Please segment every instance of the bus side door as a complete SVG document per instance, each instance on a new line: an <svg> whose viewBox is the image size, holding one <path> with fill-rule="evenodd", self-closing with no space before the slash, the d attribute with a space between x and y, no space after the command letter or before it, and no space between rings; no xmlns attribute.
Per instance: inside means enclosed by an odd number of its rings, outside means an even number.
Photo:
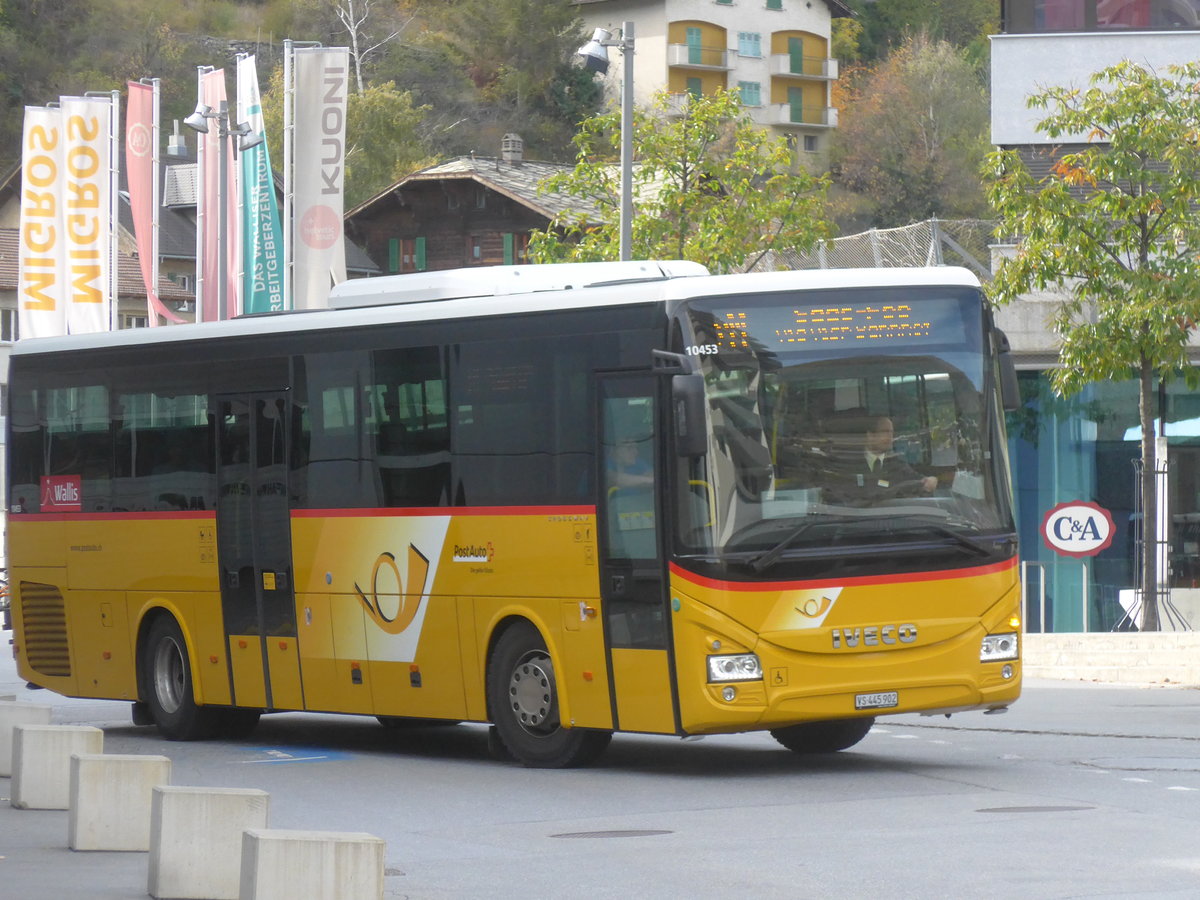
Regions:
<svg viewBox="0 0 1200 900"><path fill-rule="evenodd" d="M677 733L678 717L674 694L666 589L667 584L660 525L662 475L658 431L657 398L661 380L645 375L607 375L599 378L599 474L600 590L613 697L614 726L620 730L659 733Z"/></svg>
<svg viewBox="0 0 1200 900"><path fill-rule="evenodd" d="M303 709L292 566L288 480L288 394L280 392L215 397L218 439L217 545L224 621L234 703L239 706L273 709Z"/></svg>

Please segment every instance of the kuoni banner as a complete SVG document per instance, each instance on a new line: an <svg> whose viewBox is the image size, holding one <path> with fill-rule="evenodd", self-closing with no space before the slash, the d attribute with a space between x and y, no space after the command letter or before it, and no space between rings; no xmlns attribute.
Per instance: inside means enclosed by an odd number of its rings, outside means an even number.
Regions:
<svg viewBox="0 0 1200 900"><path fill-rule="evenodd" d="M242 287L243 309L248 313L282 311L285 307L283 288L283 245L279 212L267 142L261 143L240 152L239 159L242 200ZM240 57L237 64L237 92L238 122L247 123L253 133L265 135L265 126L261 103L255 56Z"/></svg>
<svg viewBox="0 0 1200 900"><path fill-rule="evenodd" d="M349 67L348 48L302 48L295 51L295 85L293 94L295 130L293 167L295 236L293 253L294 267L293 291L295 309L327 307L331 286L346 279L343 236L345 137Z"/></svg>
<svg viewBox="0 0 1200 900"><path fill-rule="evenodd" d="M22 187L20 212L18 321L20 337L45 337L66 334L65 245L62 214L63 190L62 170L64 141L61 110L54 108L25 107L22 145Z"/></svg>
<svg viewBox="0 0 1200 900"><path fill-rule="evenodd" d="M70 334L110 330L112 219L112 165L110 123L113 103L109 98L63 97L60 104L65 138L63 174L67 299L67 327Z"/></svg>

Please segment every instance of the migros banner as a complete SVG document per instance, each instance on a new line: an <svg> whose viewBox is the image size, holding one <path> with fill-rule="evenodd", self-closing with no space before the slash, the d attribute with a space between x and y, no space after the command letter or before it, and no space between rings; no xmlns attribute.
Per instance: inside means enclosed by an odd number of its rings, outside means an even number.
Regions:
<svg viewBox="0 0 1200 900"><path fill-rule="evenodd" d="M65 97L58 108L26 107L22 145L22 187L19 248L19 324L21 337L45 337L110 329L112 211L111 170L110 99Z"/></svg>
<svg viewBox="0 0 1200 900"><path fill-rule="evenodd" d="M19 242L19 328L21 337L44 337L61 335L66 333L65 242L62 217L63 201L63 145L62 110L54 108L26 107L22 143L22 183Z"/></svg>

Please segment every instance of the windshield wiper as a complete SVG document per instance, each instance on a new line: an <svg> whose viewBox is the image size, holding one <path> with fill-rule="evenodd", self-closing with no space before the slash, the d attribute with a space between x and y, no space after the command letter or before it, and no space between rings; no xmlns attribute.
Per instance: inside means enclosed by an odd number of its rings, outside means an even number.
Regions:
<svg viewBox="0 0 1200 900"><path fill-rule="evenodd" d="M806 520L788 534L784 539L768 550L750 560L748 564L753 571L758 574L773 565L787 548L797 539L813 527L830 521L829 517L813 517ZM843 521L837 519L833 521Z"/></svg>

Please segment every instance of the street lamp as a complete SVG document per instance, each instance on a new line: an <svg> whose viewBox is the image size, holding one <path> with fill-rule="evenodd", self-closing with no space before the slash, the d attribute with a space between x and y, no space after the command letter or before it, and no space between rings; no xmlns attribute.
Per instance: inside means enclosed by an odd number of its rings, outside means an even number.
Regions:
<svg viewBox="0 0 1200 900"><path fill-rule="evenodd" d="M217 240L217 252L220 269L217 288L217 319L222 320L228 318L228 259L227 252L228 212L225 194L228 176L229 137L237 137L237 142L233 152L243 151L262 143L264 135L253 133L248 123L231 123L229 117L228 102L221 100L217 111L202 103L198 103L194 112L184 119L184 124L198 133L205 134L209 132L208 120L215 120L218 128L219 166L217 192L218 219Z"/></svg>
<svg viewBox="0 0 1200 900"><path fill-rule="evenodd" d="M588 71L606 74L609 64L607 48L614 47L621 50L624 62L624 78L621 105L621 188L620 225L620 260L632 259L632 202L633 86L634 26L632 21L624 21L622 25L620 39L612 39L609 31L603 28L596 28L591 39L577 51Z"/></svg>

